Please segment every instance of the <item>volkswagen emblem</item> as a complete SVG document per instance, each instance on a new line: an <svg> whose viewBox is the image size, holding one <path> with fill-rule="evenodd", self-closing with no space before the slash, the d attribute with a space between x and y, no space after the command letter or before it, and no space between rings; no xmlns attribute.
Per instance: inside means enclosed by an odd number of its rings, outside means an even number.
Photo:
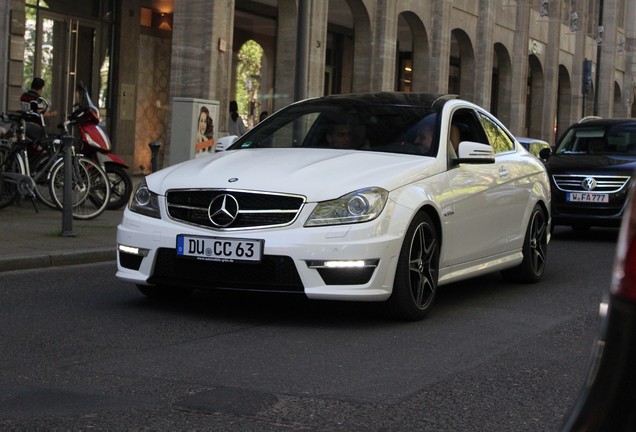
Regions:
<svg viewBox="0 0 636 432"><path fill-rule="evenodd" d="M593 190L597 187L597 183L595 179L592 177L586 177L581 183L582 188L589 191Z"/></svg>
<svg viewBox="0 0 636 432"><path fill-rule="evenodd" d="M239 214L239 206L237 200L231 195L227 194L223 194L215 197L211 202L208 208L208 217L214 226L222 228L227 227L233 223Z"/></svg>

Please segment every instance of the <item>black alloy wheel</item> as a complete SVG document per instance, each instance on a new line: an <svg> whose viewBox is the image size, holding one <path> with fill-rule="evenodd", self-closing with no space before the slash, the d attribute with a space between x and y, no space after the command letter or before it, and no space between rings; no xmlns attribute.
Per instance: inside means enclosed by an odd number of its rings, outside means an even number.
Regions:
<svg viewBox="0 0 636 432"><path fill-rule="evenodd" d="M506 280L513 282L534 283L540 279L545 269L547 255L548 233L547 218L545 212L538 203L533 209L531 214L526 233L522 250L523 256L523 260L519 266L511 269L503 270L502 274Z"/></svg>
<svg viewBox="0 0 636 432"><path fill-rule="evenodd" d="M433 303L437 291L438 283L440 243L436 228L429 215L425 213L418 213L406 233L398 261L392 294L388 301L390 307L397 318L414 321L423 319L428 313Z"/></svg>

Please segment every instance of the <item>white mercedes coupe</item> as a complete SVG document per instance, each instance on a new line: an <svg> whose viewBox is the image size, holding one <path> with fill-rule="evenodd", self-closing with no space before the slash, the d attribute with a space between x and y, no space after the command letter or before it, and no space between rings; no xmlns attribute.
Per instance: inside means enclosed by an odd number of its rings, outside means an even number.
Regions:
<svg viewBox="0 0 636 432"><path fill-rule="evenodd" d="M452 96L388 92L331 96L300 101L282 109L215 154L168 167L145 177L134 191L117 232L117 278L134 283L147 297L165 300L186 296L194 290L221 289L295 293L314 299L383 302L398 319L415 320L424 318L431 308L439 286L498 270L507 281L536 283L544 272L550 233L550 184L543 164L522 147L500 121L480 107Z"/></svg>

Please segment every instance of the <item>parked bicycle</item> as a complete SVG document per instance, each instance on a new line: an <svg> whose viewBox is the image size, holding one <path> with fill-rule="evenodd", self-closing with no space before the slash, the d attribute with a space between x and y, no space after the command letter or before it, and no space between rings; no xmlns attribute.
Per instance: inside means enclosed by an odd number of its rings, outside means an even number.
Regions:
<svg viewBox="0 0 636 432"><path fill-rule="evenodd" d="M32 198L36 197L42 202L49 206L61 209L64 203L64 167L65 163L63 143L65 139L73 141L69 134L69 128L73 123L72 119L65 121L60 127L64 133L57 136L47 137L33 141L26 137L26 113L10 113L3 115L3 119L9 121L11 128L5 135L4 140L0 148L0 173L2 173L3 185L0 197L0 208L7 206L19 196ZM107 208L110 198L110 185L107 174L101 167L91 160L75 152L75 148L71 145L71 192L70 201L73 217L77 219L90 219L98 216Z"/></svg>
<svg viewBox="0 0 636 432"><path fill-rule="evenodd" d="M48 161L58 155L60 151L59 146L61 142L57 139L41 139L35 142L26 138L27 122L27 115L23 113L4 113L0 118L3 129L0 144L0 154L3 173L2 177L4 185L0 198L0 208L6 207L20 197L33 199L37 198L48 207L56 208L54 201L50 198L49 189L49 177L37 174L45 169Z"/></svg>

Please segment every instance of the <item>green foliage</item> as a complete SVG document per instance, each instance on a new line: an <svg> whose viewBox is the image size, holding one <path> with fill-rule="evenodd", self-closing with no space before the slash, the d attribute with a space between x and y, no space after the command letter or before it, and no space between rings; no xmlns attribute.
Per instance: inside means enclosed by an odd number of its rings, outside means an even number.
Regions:
<svg viewBox="0 0 636 432"><path fill-rule="evenodd" d="M61 21L56 21L52 19L43 19L41 25L41 46L36 46L36 38L37 12L35 8L26 6L25 9L26 16L25 29L25 44L23 76L24 85L24 89L28 89L33 78L37 76L43 78L46 84L42 93L43 97L51 102L54 62L54 25L64 25ZM40 64L36 65L36 51L38 54L37 60ZM41 2L41 6L47 7L45 2Z"/></svg>
<svg viewBox="0 0 636 432"><path fill-rule="evenodd" d="M249 113L249 105L250 101L257 101L261 84L260 79L263 50L259 44L253 40L248 40L240 49L238 55L237 74L236 99L239 109L239 113L246 118Z"/></svg>

